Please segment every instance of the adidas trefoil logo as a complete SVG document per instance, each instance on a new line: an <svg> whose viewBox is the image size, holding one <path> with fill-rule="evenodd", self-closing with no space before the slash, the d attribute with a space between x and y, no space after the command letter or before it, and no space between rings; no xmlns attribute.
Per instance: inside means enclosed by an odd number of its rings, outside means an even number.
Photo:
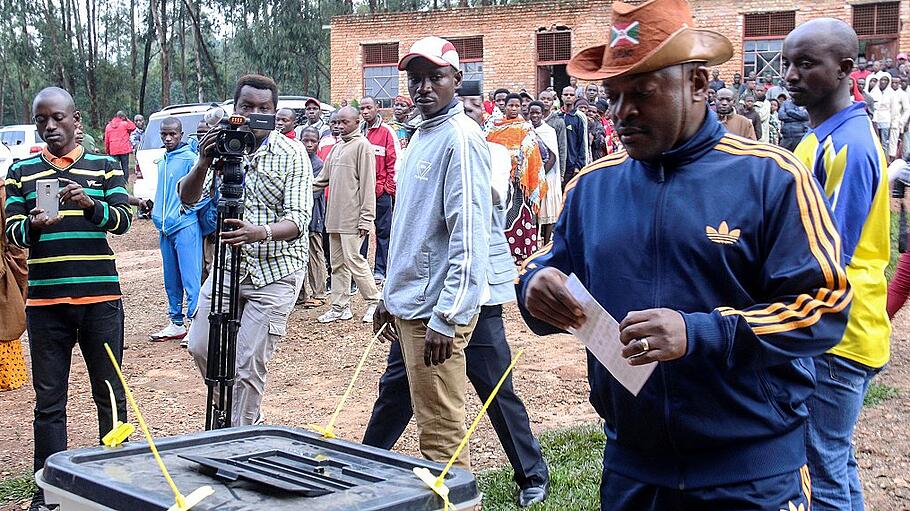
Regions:
<svg viewBox="0 0 910 511"><path fill-rule="evenodd" d="M741 232L740 229L734 229L730 230L726 221L722 221L716 229L710 225L705 228L707 236L711 241L719 244L730 245L734 244L739 241Z"/></svg>

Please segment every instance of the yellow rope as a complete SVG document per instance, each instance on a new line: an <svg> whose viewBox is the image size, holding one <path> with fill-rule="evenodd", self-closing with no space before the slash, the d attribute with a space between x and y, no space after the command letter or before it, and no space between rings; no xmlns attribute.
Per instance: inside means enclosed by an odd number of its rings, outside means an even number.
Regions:
<svg viewBox="0 0 910 511"><path fill-rule="evenodd" d="M137 403L133 397L114 355L107 343L104 344L105 348L114 367L118 377L124 389L126 397L136 416L138 422L149 445L151 451L161 471L174 494L177 507L180 509L187 509L186 499L180 492L167 470L158 452L151 435L141 413Z"/></svg>
<svg viewBox="0 0 910 511"><path fill-rule="evenodd" d="M443 511L447 511L451 506L448 496L449 490L444 483L445 477L452 467L465 447L467 446L469 439L473 433L506 379L514 368L518 360L523 355L523 350L519 350L490 394L459 445L454 453L441 473L433 480L430 471L423 467L414 467L413 472L438 495L443 499Z"/></svg>
<svg viewBox="0 0 910 511"><path fill-rule="evenodd" d="M355 370L353 376L341 398L328 423L324 428L317 426L313 428L322 434L324 438L336 438L333 431L334 426L343 407L353 390L356 381L360 374L370 352L373 346L379 337L388 326L386 322L376 333L373 337L363 353Z"/></svg>

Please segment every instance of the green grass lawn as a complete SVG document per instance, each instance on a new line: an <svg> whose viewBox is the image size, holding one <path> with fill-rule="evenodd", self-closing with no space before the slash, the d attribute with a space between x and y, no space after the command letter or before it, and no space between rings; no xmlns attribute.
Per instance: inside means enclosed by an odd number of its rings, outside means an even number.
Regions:
<svg viewBox="0 0 910 511"><path fill-rule="evenodd" d="M600 424L546 432L539 437L542 446L544 458L548 461L551 481L550 496L544 503L533 507L534 510L571 511L588 511L599 508L599 486L601 477L603 453L605 438ZM478 477L480 488L484 494L483 509L496 511L516 510L517 488L512 479L513 473L511 466L481 473Z"/></svg>

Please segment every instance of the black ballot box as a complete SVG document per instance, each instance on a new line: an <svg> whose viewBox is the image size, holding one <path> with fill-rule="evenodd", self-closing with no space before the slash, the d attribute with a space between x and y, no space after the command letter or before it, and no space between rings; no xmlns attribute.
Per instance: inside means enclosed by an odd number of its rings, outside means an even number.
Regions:
<svg viewBox="0 0 910 511"><path fill-rule="evenodd" d="M284 511L434 511L443 509L443 500L429 489L413 472L414 467L426 467L436 476L444 465L338 439L326 439L310 431L274 426L246 426L157 439L155 444L174 482L185 497L201 486L211 486L215 492L191 509L196 510L243 511L263 510ZM49 504L59 503L62 511L157 511L169 509L175 502L173 493L155 461L147 443L136 441L115 448L99 447L65 451L51 456L36 477ZM480 509L481 496L471 472L452 467L445 479L451 506L458 511Z"/></svg>

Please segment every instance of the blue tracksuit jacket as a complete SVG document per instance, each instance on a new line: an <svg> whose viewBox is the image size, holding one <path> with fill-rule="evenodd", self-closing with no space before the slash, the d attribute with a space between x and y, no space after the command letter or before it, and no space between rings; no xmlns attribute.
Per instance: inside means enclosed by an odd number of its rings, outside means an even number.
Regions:
<svg viewBox="0 0 910 511"><path fill-rule="evenodd" d="M158 171L158 180L151 217L156 228L166 235L170 235L191 224L198 222L196 211L200 206L184 212L177 191L177 184L192 168L198 155L192 149L189 144L183 143L172 151L167 152L157 161Z"/></svg>
<svg viewBox="0 0 910 511"><path fill-rule="evenodd" d="M632 159L624 152L610 155L587 167L567 187L565 206L555 228L553 241L525 263L517 290L523 317L537 334L557 333L557 329L530 316L524 306L526 285L542 267L555 267L567 274L575 273L596 300L619 321L634 309L669 308L681 312L686 324L688 347L684 358L660 363L637 397L625 390L590 353L587 357L591 402L604 421L608 440L603 462L608 469L643 482L673 488L700 488L747 481L798 470L806 461L804 440L805 400L814 390L815 376L811 357L825 352L841 339L852 294L842 266L840 241L827 204L812 175L786 150L728 134L710 111L696 136L651 164Z"/></svg>

